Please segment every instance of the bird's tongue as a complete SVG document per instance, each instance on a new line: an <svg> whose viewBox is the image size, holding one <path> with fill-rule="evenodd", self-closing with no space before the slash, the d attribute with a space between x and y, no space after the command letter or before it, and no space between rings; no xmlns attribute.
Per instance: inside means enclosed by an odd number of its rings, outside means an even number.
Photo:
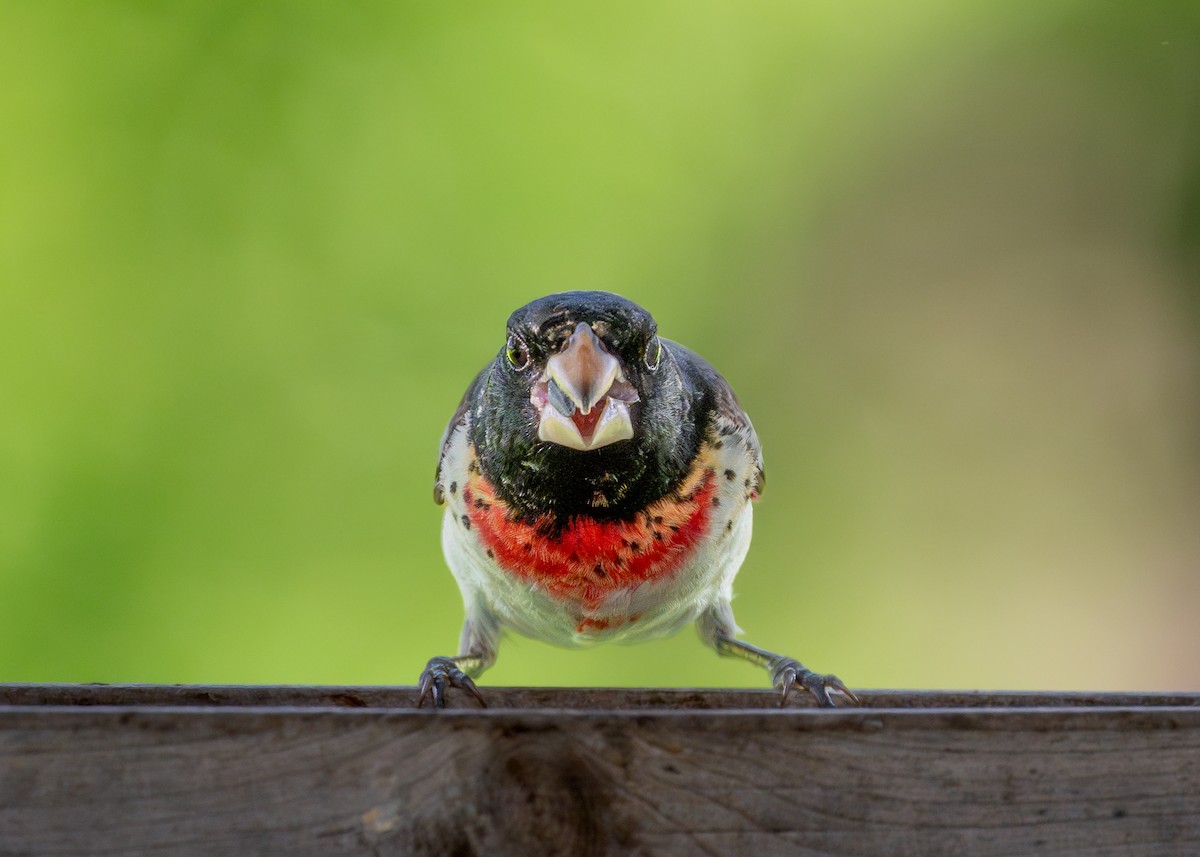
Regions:
<svg viewBox="0 0 1200 857"><path fill-rule="evenodd" d="M584 415L578 407L570 417L583 438L588 439L594 434L594 430L608 403L608 398L604 397L592 407L588 414Z"/></svg>

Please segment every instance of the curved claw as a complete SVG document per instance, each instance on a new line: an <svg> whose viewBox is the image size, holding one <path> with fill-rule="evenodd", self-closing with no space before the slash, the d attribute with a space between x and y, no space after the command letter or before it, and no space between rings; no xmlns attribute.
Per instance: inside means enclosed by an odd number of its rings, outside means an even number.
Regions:
<svg viewBox="0 0 1200 857"><path fill-rule="evenodd" d="M834 675L824 675L813 672L794 659L783 658L772 668L772 679L775 686L781 690L780 707L784 706L793 687L798 683L813 696L821 707L835 707L835 702L831 692L843 696L850 701L857 704L860 700L843 682Z"/></svg>
<svg viewBox="0 0 1200 857"><path fill-rule="evenodd" d="M455 687L469 691L483 708L487 707L486 702L472 679L459 668L454 658L438 656L430 659L419 680L417 708L423 707L427 699L431 699L434 708L446 708L446 687Z"/></svg>

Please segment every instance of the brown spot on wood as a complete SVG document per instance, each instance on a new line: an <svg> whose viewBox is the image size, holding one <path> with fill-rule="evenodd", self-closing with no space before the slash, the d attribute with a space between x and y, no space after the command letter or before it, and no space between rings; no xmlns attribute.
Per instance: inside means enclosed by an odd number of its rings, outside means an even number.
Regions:
<svg viewBox="0 0 1200 857"><path fill-rule="evenodd" d="M356 708L363 708L368 707L368 702L357 694L349 692L336 692L330 695L330 700L333 704L341 707Z"/></svg>

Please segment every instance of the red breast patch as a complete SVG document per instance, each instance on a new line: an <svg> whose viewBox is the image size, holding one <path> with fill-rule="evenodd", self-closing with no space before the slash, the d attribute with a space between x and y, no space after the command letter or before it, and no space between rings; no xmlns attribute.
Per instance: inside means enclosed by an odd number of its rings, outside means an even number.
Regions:
<svg viewBox="0 0 1200 857"><path fill-rule="evenodd" d="M717 487L714 470L700 462L676 492L653 504L631 521L605 521L583 516L573 517L561 531L556 531L548 517L531 522L511 519L507 505L496 497L492 486L476 467L463 494L472 528L490 556L506 571L556 596L591 609L617 589L667 577L677 570L709 530Z"/></svg>

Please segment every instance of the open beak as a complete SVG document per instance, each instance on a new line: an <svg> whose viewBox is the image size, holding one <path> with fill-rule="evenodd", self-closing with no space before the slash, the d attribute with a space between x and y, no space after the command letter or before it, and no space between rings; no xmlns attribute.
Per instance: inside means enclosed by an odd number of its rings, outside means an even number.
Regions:
<svg viewBox="0 0 1200 857"><path fill-rule="evenodd" d="M548 359L545 371L531 392L531 400L539 412L538 438L583 452L634 437L629 405L638 400L637 392L625 378L620 361L607 350L588 324L580 322L576 327L563 350Z"/></svg>

